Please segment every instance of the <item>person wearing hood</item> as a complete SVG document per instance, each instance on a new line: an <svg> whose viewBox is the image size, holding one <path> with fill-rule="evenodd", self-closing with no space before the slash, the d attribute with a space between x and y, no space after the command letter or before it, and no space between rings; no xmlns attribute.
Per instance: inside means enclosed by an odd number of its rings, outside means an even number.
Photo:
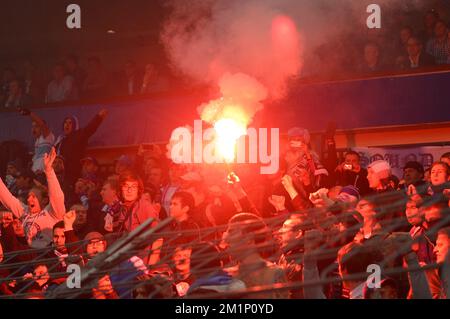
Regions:
<svg viewBox="0 0 450 319"><path fill-rule="evenodd" d="M62 156L65 160L65 172L67 181L73 184L80 175L81 171L81 160L84 156L85 151L87 147L89 138L95 133L103 121L107 114L107 109L103 109L83 128L79 128L77 118L73 116L65 118L63 124L63 134L58 137L54 145L57 151L57 154Z"/></svg>

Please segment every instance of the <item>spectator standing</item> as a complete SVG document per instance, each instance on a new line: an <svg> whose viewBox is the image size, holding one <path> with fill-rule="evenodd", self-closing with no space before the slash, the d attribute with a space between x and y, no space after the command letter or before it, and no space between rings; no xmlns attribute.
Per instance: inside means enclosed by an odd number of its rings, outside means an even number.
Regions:
<svg viewBox="0 0 450 319"><path fill-rule="evenodd" d="M67 75L64 66L61 64L56 64L53 69L53 80L49 83L47 88L46 103L52 103L69 101L76 100L78 97L77 89L75 86L74 80L71 76Z"/></svg>
<svg viewBox="0 0 450 319"><path fill-rule="evenodd" d="M141 93L142 81L142 75L139 71L134 61L127 61L124 68L124 73L122 79L119 81L120 85L119 91L121 95L126 96L131 96L136 95Z"/></svg>
<svg viewBox="0 0 450 319"><path fill-rule="evenodd" d="M66 117L63 123L63 134L59 136L55 142L55 147L59 156L60 155L64 157L65 163L65 176L70 184L73 184L80 175L81 171L81 160L84 156L88 143L90 137L94 134L105 118L107 114L107 110L102 108L84 128L78 129L78 119L75 117Z"/></svg>
<svg viewBox="0 0 450 319"><path fill-rule="evenodd" d="M22 85L18 80L12 80L9 85L9 89L4 106L7 108L19 108L26 107L32 104L32 100L30 96L25 93L24 92Z"/></svg>
<svg viewBox="0 0 450 319"><path fill-rule="evenodd" d="M367 177L367 170L361 167L360 160L360 155L356 152L350 151L345 154L344 162L339 165L336 169L336 185L345 186L351 185L357 188L361 196L364 196L370 193L369 183Z"/></svg>
<svg viewBox="0 0 450 319"><path fill-rule="evenodd" d="M428 41L426 50L428 54L434 57L436 64L447 64L450 51L450 42L448 38L448 29L445 23L441 20L436 22L434 29L434 37Z"/></svg>
<svg viewBox="0 0 450 319"><path fill-rule="evenodd" d="M67 56L66 56L64 60L64 64L67 71L67 74L73 78L74 80L75 85L78 89L79 90L83 88L84 81L86 77L86 73L83 68L79 65L78 57L72 54Z"/></svg>
<svg viewBox="0 0 450 319"><path fill-rule="evenodd" d="M108 87L108 76L102 64L100 59L97 57L90 57L88 60L88 67L86 76L83 87L83 96L86 98L94 98L105 97L107 93Z"/></svg>
<svg viewBox="0 0 450 319"><path fill-rule="evenodd" d="M17 218L22 218L23 224L27 240L29 245L34 248L45 248L52 240L52 228L58 221L62 220L65 213L64 196L52 166L53 162L56 157L56 153L54 147L50 153L44 155L44 169L48 185L48 191L42 187L33 187L29 192L26 206L11 194L0 179L0 200L4 206L9 208Z"/></svg>
<svg viewBox="0 0 450 319"><path fill-rule="evenodd" d="M423 45L420 40L416 37L409 37L407 44L407 56L399 61L397 65L400 69L415 69L433 66L435 64L434 57L430 55L423 50Z"/></svg>
<svg viewBox="0 0 450 319"><path fill-rule="evenodd" d="M32 120L32 134L35 139L34 152L32 163L32 171L37 174L42 173L44 168L44 161L43 163L44 154L49 153L53 145L55 139L53 134L50 130L46 122L35 113L30 111L26 109L19 109L20 113L25 116L30 116Z"/></svg>

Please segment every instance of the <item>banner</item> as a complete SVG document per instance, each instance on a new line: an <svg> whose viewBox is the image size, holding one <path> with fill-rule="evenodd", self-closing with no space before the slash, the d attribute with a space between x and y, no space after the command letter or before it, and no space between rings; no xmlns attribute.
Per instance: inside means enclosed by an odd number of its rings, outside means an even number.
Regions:
<svg viewBox="0 0 450 319"><path fill-rule="evenodd" d="M425 170L431 167L434 162L439 161L441 156L445 153L450 151L450 146L426 146L422 147L400 148L381 148L361 147L351 148L361 155L361 166L366 167L371 163L377 160L385 160L389 162L392 169L392 173L401 179L403 176L403 166L409 161L417 161L423 165Z"/></svg>

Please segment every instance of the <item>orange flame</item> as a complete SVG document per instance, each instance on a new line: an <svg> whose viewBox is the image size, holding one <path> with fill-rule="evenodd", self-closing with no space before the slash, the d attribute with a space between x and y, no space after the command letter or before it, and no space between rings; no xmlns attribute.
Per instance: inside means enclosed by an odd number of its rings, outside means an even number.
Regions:
<svg viewBox="0 0 450 319"><path fill-rule="evenodd" d="M267 89L255 79L242 73L232 74L227 73L221 79L219 85L222 97L200 106L198 110L202 120L213 125L216 133L216 140L215 138L216 149L226 162L232 162L235 157L236 149L236 145L239 138L247 133L247 128L256 112L263 108L261 101L267 97Z"/></svg>
<svg viewBox="0 0 450 319"><path fill-rule="evenodd" d="M224 118L219 120L214 124L214 128L216 132L217 136L215 143L216 143L216 148L219 152L226 162L232 162L234 159L237 140L242 136L246 134L247 129L245 125L233 119L228 118Z"/></svg>

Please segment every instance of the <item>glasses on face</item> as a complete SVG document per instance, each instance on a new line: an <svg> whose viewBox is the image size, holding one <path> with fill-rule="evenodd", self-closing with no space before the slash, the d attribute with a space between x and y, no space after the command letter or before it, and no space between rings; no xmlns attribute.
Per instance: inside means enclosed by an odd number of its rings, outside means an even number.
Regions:
<svg viewBox="0 0 450 319"><path fill-rule="evenodd" d="M128 191L128 192L132 191L134 192L138 190L138 185L124 185L122 188L123 191Z"/></svg>
<svg viewBox="0 0 450 319"><path fill-rule="evenodd" d="M94 241L90 241L88 245L90 245L92 247L99 247L103 245L104 243L104 241L102 240L92 240Z"/></svg>

